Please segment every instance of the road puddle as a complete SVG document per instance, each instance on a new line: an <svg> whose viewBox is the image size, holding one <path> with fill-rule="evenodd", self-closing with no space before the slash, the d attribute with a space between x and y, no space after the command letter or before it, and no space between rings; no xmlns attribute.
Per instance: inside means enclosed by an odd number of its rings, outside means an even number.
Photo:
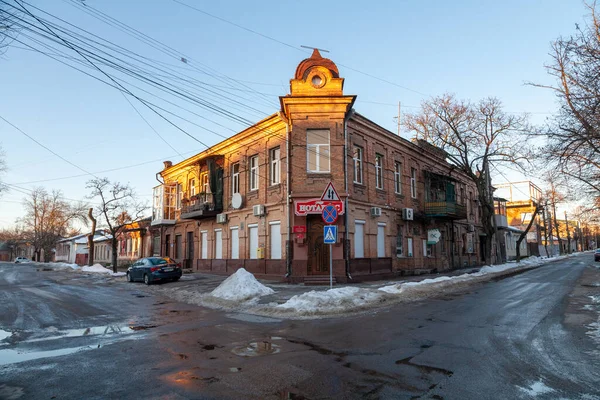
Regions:
<svg viewBox="0 0 600 400"><path fill-rule="evenodd" d="M2 348L0 351L0 366L40 359L67 355L82 351L98 349L106 345L113 344L119 341L140 338L144 336L142 331L155 326L111 325L106 325L104 326L96 326L84 328L66 329L60 330L55 327L50 327L41 332L36 332L32 333L29 339L20 342L10 348ZM33 343L50 343L62 339L76 339L78 338L89 338L94 341L89 345L84 345L49 349L45 350L27 348L23 349L17 347L21 346L27 346ZM11 337L14 333L0 330L0 345L7 345L10 343L1 343L1 341ZM76 344L82 344L81 339ZM22 334L26 332L18 332ZM137 334L134 338L133 334Z"/></svg>
<svg viewBox="0 0 600 400"><path fill-rule="evenodd" d="M48 328L45 330L53 335L41 334L41 337L37 337L27 340L27 342L36 342L68 338L72 338L90 336L101 336L120 335L125 334L125 335L134 333L137 327L134 327L126 325L107 325L105 326L97 326L93 327L59 330L53 327Z"/></svg>
<svg viewBox="0 0 600 400"><path fill-rule="evenodd" d="M279 353L281 349L279 346L268 341L260 341L256 342L252 342L245 346L236 347L231 351L236 355L244 357L251 357Z"/></svg>
<svg viewBox="0 0 600 400"><path fill-rule="evenodd" d="M67 348L45 351L23 352L13 349L8 349L0 350L0 365L7 365L43 358L54 357L71 354L80 351L91 349L91 346L80 346L82 347Z"/></svg>

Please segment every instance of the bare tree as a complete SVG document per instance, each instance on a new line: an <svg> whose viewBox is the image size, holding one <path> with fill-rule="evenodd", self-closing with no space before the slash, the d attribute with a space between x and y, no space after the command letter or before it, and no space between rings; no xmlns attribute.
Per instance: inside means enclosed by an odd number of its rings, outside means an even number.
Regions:
<svg viewBox="0 0 600 400"><path fill-rule="evenodd" d="M117 254L118 236L124 227L143 218L145 211L149 208L144 204L138 200L137 196L129 184L122 184L118 182L112 182L105 178L96 178L87 182L86 187L91 190L90 197L100 199L100 204L97 209L99 217L109 230L112 237L111 241L112 255L112 263L113 271L117 273Z"/></svg>
<svg viewBox="0 0 600 400"><path fill-rule="evenodd" d="M9 4L5 3L0 3L0 55L4 54L6 50L18 32L18 19L22 16L22 12Z"/></svg>
<svg viewBox="0 0 600 400"><path fill-rule="evenodd" d="M45 189L40 187L35 189L24 199L23 203L25 211L25 216L19 220L23 224L24 238L30 242L34 247L35 259L40 262L41 251L44 251L45 262L48 258L58 239L69 233L73 228L73 224L78 221L87 224L86 211L87 206L82 203L74 205L66 201L63 197L60 191L55 190L50 193Z"/></svg>
<svg viewBox="0 0 600 400"><path fill-rule="evenodd" d="M504 112L500 101L495 98L486 98L475 104L458 100L452 95L447 94L422 103L420 113L406 116L404 124L410 130L416 133L416 138L424 140L444 150L448 161L468 176L476 186L478 193L478 199L482 209L482 224L487 237L492 239L485 242L485 261L491 262L492 240L499 240L493 220L494 208L489 167L491 163L519 165L524 160L526 150L525 143L521 136L529 130L526 115L512 115Z"/></svg>
<svg viewBox="0 0 600 400"><path fill-rule="evenodd" d="M594 3L586 4L590 14L588 22L581 27L576 24L576 32L573 36L559 38L551 45L551 63L545 66L549 74L556 78L556 84L552 86L533 84L531 85L550 89L557 95L560 106L559 112L550 122L543 135L547 137L547 144L540 149L545 160L567 177L574 178L572 183L578 183L580 187L580 198L584 195L595 197L600 194L600 79L600 24Z"/></svg>

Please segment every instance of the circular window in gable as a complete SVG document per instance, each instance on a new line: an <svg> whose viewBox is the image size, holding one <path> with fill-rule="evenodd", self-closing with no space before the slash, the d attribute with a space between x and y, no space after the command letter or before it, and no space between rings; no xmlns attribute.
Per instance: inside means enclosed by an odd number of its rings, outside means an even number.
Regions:
<svg viewBox="0 0 600 400"><path fill-rule="evenodd" d="M322 74L318 73L317 73L312 76L311 81L312 86L316 88L320 88L324 86L326 82L326 80L325 78Z"/></svg>

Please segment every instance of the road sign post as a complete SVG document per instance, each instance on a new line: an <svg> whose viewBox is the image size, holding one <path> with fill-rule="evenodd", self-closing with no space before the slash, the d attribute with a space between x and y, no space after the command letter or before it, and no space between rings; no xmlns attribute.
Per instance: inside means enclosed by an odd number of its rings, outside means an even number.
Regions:
<svg viewBox="0 0 600 400"><path fill-rule="evenodd" d="M332 289L332 277L333 261L332 252L333 244L337 242L337 225L324 225L324 244L329 244L330 250L330 254L329 258L330 264L330 289Z"/></svg>

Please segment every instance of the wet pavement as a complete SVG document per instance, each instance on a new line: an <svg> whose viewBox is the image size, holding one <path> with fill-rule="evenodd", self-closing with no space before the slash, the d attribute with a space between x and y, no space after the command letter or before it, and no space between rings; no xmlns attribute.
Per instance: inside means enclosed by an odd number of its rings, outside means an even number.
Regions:
<svg viewBox="0 0 600 400"><path fill-rule="evenodd" d="M488 399L600 399L600 345L591 333L600 305L593 302L594 296L600 296L600 270L589 262L590 255L581 255L513 276L482 283L409 304L399 304L341 318L300 321L213 310L175 301L162 295L162 288L202 284L205 291L215 287L226 277L185 276L180 282L153 286L126 283L124 279L53 271L39 271L34 267L0 263L0 399L95 399L118 398L169 399ZM315 289L296 285L289 290L305 291Z"/></svg>

